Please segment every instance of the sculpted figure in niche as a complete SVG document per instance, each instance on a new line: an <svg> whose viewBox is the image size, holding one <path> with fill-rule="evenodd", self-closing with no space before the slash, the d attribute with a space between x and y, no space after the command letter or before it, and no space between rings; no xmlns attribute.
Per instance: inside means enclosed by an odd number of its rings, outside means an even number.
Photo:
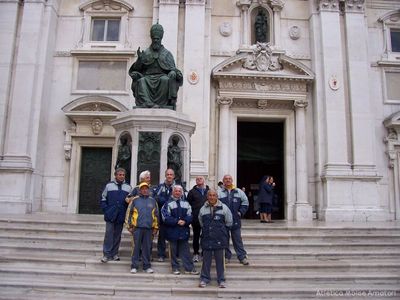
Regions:
<svg viewBox="0 0 400 300"><path fill-rule="evenodd" d="M255 19L255 42L267 43L269 41L268 30L268 20L264 10L260 9Z"/></svg>
<svg viewBox="0 0 400 300"><path fill-rule="evenodd" d="M125 181L130 184L131 163L131 147L128 142L128 138L124 137L120 137L120 143L121 143L118 149L118 154L115 169L120 168L122 168L126 170L126 174Z"/></svg>
<svg viewBox="0 0 400 300"><path fill-rule="evenodd" d="M168 162L168 168L174 170L175 174L175 180L177 183L181 183L182 175L181 169L182 165L181 154L181 150L179 146L178 145L179 141L179 137L175 136L173 136L171 140L172 142L168 147L168 156L167 154Z"/></svg>
<svg viewBox="0 0 400 300"><path fill-rule="evenodd" d="M131 86L137 107L154 108L166 107L176 109L177 93L179 88L183 83L183 77L181 72L176 68L173 56L161 43L164 32L163 27L157 23L151 27L150 34L152 41L151 46L142 52L139 47L137 51L138 59L130 68L129 74L132 79L132 86Z"/></svg>

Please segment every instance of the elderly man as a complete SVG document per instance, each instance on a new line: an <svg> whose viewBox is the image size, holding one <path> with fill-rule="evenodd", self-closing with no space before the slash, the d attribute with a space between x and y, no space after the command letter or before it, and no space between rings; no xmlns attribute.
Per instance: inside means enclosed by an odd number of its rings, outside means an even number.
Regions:
<svg viewBox="0 0 400 300"><path fill-rule="evenodd" d="M248 208L249 204L248 199L244 192L240 189L236 188L233 184L233 180L231 175L228 174L223 177L223 187L218 190L218 197L221 202L228 206L232 214L233 218L233 223L230 229L230 233L232 240L233 246L235 250L237 257L242 265L249 265L249 262L247 260L247 254L244 248L241 235L241 219L245 214ZM225 256L230 261L232 254L228 245Z"/></svg>
<svg viewBox="0 0 400 300"><path fill-rule="evenodd" d="M139 186L139 197L132 201L126 213L125 222L127 229L132 234L134 241L134 249L132 254L131 273L137 273L140 256L142 257L143 265L143 270L147 273L151 273L155 272L151 268L151 261L150 263L152 238L156 233L158 229L158 208L155 199L149 196L149 184L146 182L142 182Z"/></svg>
<svg viewBox="0 0 400 300"><path fill-rule="evenodd" d="M170 201L164 204L162 208L162 216L166 229L166 239L169 241L171 258L171 263L173 274L178 275L180 274L180 268L178 260L178 254L183 264L186 274L191 274L196 275L200 273L195 270L189 248L190 224L192 221L192 212L189 203L183 199L183 188L179 185L174 185L172 195Z"/></svg>
<svg viewBox="0 0 400 300"><path fill-rule="evenodd" d="M131 186L125 182L126 171L122 168L117 168L114 173L115 179L107 184L102 194L102 197L100 202L106 224L105 237L104 237L102 262L105 263L111 260L118 261L120 260L118 253L121 239L121 235L125 218L125 213L128 205L125 200L127 196L131 191Z"/></svg>
<svg viewBox="0 0 400 300"><path fill-rule="evenodd" d="M192 209L193 223L192 221L193 235L193 252L194 250L193 259L194 263L199 261L199 244L201 228L198 217L201 208L207 200L207 193L209 189L209 186L205 184L205 180L203 176L197 176L196 179L196 185L190 190L188 194L187 199Z"/></svg>
<svg viewBox="0 0 400 300"><path fill-rule="evenodd" d="M212 257L214 255L217 275L217 281L220 288L225 288L224 263L224 249L228 248L229 242L229 236L228 229L232 224L232 215L230 209L218 199L217 193L214 189L210 189L207 194L207 201L201 209L198 216L200 224L202 227L202 233L201 244L203 252L203 262L201 272L199 287L205 287L211 280L210 270L211 268Z"/></svg>
<svg viewBox="0 0 400 300"><path fill-rule="evenodd" d="M137 51L138 59L130 68L129 73L132 79L132 89L136 102L136 106L149 108L154 107L160 107L171 106L175 111L176 105L177 93L178 89L183 83L183 77L181 72L176 68L173 56L161 43L164 32L163 27L158 23L151 26L150 34L152 41L151 46L141 53L140 46Z"/></svg>
<svg viewBox="0 0 400 300"><path fill-rule="evenodd" d="M171 169L167 169L165 172L165 181L157 186L159 187L154 190L153 195L156 200L161 214L161 209L166 202L168 202L172 194L172 189L175 182L174 177L175 179L175 172ZM157 246L158 262L164 262L166 257L166 250L165 227L161 215L159 218L160 222L159 233L158 237Z"/></svg>
<svg viewBox="0 0 400 300"><path fill-rule="evenodd" d="M145 182L149 185L149 192L151 197L153 192L153 191L151 187L151 174L149 170L145 170L139 174L139 183L132 191L128 197L127 201L129 202L133 199L131 198L134 197L138 195L139 193L139 187L140 183Z"/></svg>

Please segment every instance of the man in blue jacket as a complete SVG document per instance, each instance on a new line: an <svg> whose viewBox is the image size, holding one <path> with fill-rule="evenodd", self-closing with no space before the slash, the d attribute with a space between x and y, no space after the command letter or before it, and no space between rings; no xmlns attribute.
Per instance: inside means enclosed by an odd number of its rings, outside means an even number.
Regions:
<svg viewBox="0 0 400 300"><path fill-rule="evenodd" d="M241 219L245 214L248 208L249 204L248 199L244 192L240 189L236 188L233 184L232 176L227 174L223 178L223 187L218 190L218 196L219 200L227 206L230 210L232 214L233 219L233 223L230 229L230 233L232 240L233 246L235 250L237 257L242 265L249 265L249 262L247 260L247 253L244 248L241 235ZM230 261L232 254L228 246L226 250L225 257Z"/></svg>
<svg viewBox="0 0 400 300"><path fill-rule="evenodd" d="M193 258L194 263L199 261L199 251L200 247L199 244L201 228L198 217L201 208L207 200L207 193L209 189L209 186L205 184L205 180L203 176L196 176L196 185L188 192L187 200L191 206L193 219L192 223L193 235L193 251L194 249Z"/></svg>
<svg viewBox="0 0 400 300"><path fill-rule="evenodd" d="M205 287L211 280L210 272L212 259L214 255L217 275L217 281L220 288L225 288L225 278L224 273L225 269L224 262L224 249L228 248L229 242L229 236L228 229L232 224L232 215L230 209L218 199L217 193L214 189L210 189L207 194L207 201L201 209L198 216L200 224L202 228L201 240L201 244L203 252L203 260L200 278L200 282L199 287Z"/></svg>
<svg viewBox="0 0 400 300"><path fill-rule="evenodd" d="M116 261L120 261L118 254L123 226L125 219L125 215L128 203L125 200L127 196L131 191L131 186L125 182L126 171L122 168L117 168L114 173L115 179L107 184L102 194L102 198L100 202L102 210L104 214L104 219L106 222L106 227L103 248L103 256L101 260L104 263L112 260Z"/></svg>
<svg viewBox="0 0 400 300"><path fill-rule="evenodd" d="M160 221L159 228L159 232L157 244L157 253L159 262L164 262L166 257L166 248L165 227L161 214L161 209L164 205L170 198L172 194L172 189L175 182L175 172L171 169L167 169L165 172L165 180L163 183L159 184L153 192L153 196L156 200L160 211L160 215L159 219Z"/></svg>
<svg viewBox="0 0 400 300"><path fill-rule="evenodd" d="M170 201L164 204L162 208L162 216L166 231L166 239L169 241L171 258L171 263L173 274L178 275L180 274L180 268L178 260L178 254L183 264L186 274L191 274L196 275L200 273L195 270L189 248L190 224L192 221L192 211L189 203L183 199L183 188L179 185L175 185L173 188L172 195Z"/></svg>

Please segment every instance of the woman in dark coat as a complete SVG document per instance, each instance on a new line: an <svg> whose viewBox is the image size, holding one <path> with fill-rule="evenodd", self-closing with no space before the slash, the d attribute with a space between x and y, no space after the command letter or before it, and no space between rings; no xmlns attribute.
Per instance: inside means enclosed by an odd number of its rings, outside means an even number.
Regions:
<svg viewBox="0 0 400 300"><path fill-rule="evenodd" d="M260 222L263 223L273 223L272 219L271 218L273 203L275 195L274 189L275 185L274 178L271 176L264 176L260 182L259 187L258 198L257 198L260 208L259 207L260 217Z"/></svg>

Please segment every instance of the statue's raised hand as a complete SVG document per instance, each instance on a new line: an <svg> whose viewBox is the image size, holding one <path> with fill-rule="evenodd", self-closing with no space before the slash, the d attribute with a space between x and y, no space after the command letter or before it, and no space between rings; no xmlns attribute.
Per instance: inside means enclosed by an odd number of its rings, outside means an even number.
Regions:
<svg viewBox="0 0 400 300"><path fill-rule="evenodd" d="M141 56L143 52L143 51L140 50L140 45L137 50L137 56L140 57L141 57Z"/></svg>

